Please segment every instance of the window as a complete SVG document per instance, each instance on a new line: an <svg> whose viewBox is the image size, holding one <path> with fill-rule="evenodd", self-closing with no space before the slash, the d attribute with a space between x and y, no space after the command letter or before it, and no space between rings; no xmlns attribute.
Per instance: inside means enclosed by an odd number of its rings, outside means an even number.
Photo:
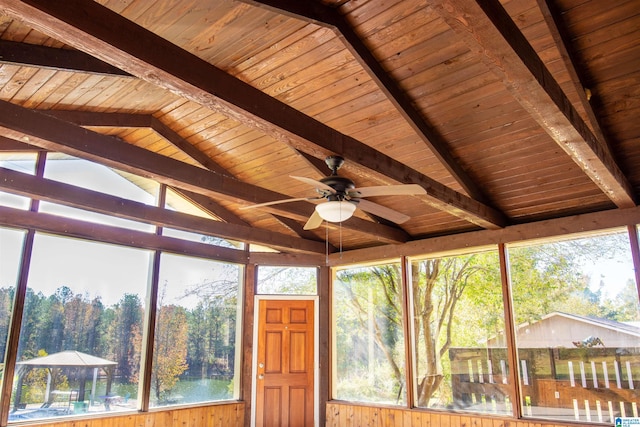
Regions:
<svg viewBox="0 0 640 427"><path fill-rule="evenodd" d="M257 294L281 294L304 295L316 295L317 291L317 269L309 267L287 267L265 266L258 266L258 273Z"/></svg>
<svg viewBox="0 0 640 427"><path fill-rule="evenodd" d="M37 233L35 237L17 357L16 376L13 386L11 421L51 418L62 415L136 409L141 359L145 296L148 283L150 252L142 250L41 234Z"/></svg>
<svg viewBox="0 0 640 427"><path fill-rule="evenodd" d="M125 172L116 170L96 163L59 153L49 153L47 157L44 174L45 178L73 185L150 205L156 205L157 196L159 189L159 184L151 180Z"/></svg>
<svg viewBox="0 0 640 427"><path fill-rule="evenodd" d="M9 153L0 153L0 167L23 173L32 175L35 173L36 155L35 153ZM0 191L0 205L25 210L29 208L30 199L26 197L14 195L7 192Z"/></svg>
<svg viewBox="0 0 640 427"><path fill-rule="evenodd" d="M497 334L504 329L504 321L499 261L496 250L463 255L412 260L410 264L410 283L413 338L412 342L415 378L414 385L416 406L450 410L502 414L512 414L512 408L507 385L508 374L507 353L504 341L496 338Z"/></svg>
<svg viewBox="0 0 640 427"><path fill-rule="evenodd" d="M21 256L25 233L23 231L0 228L0 319L0 386L2 383L4 372L5 354L11 317L13 309L13 300L18 278Z"/></svg>
<svg viewBox="0 0 640 427"><path fill-rule="evenodd" d="M334 366L334 399L402 405L406 403L405 370L405 340L403 332L400 264L393 263L366 267L355 267L338 270L335 277L333 289L334 337L336 362Z"/></svg>
<svg viewBox="0 0 640 427"><path fill-rule="evenodd" d="M61 154L55 153L47 156L45 167L44 177L50 179L115 196L150 205L155 205L159 188L158 184L147 179L112 169L92 162ZM156 228L149 224L67 206L43 201L40 206L41 212L87 221L141 231L153 232Z"/></svg>
<svg viewBox="0 0 640 427"><path fill-rule="evenodd" d="M640 379L640 336L637 286L635 282L628 233L621 231L597 236L510 248L509 254L516 327L516 334L522 409L525 416L601 423L613 423L616 416L638 417L637 403L640 399L637 389Z"/></svg>
<svg viewBox="0 0 640 427"><path fill-rule="evenodd" d="M236 352L236 342L240 342L238 335L241 331L236 326L241 318L240 287L242 270L240 266L190 257L166 254L161 255L159 289L151 386L151 406L160 406L221 400L237 398L240 352Z"/></svg>

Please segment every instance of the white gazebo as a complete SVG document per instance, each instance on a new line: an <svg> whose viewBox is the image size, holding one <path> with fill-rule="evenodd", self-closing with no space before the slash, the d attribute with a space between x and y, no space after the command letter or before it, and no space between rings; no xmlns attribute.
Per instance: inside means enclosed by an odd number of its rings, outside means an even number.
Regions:
<svg viewBox="0 0 640 427"><path fill-rule="evenodd" d="M58 368L74 368L93 369L93 378L91 396L91 403L95 398L98 369L103 369L109 378L112 374L112 368L118 364L112 361L77 351L68 350L41 357L19 362L17 364L18 383L19 385L16 391L15 403L16 407L20 404L22 378L29 369L42 368L47 369L48 376L45 394L45 403L50 401L51 388L52 370ZM84 381L81 380L80 389L77 396L84 396ZM110 385L110 380L107 384Z"/></svg>

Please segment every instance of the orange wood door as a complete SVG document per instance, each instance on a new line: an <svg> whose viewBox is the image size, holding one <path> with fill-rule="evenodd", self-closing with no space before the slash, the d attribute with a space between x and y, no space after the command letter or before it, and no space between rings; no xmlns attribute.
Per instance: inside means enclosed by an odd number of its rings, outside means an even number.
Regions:
<svg viewBox="0 0 640 427"><path fill-rule="evenodd" d="M314 425L314 302L307 300L260 300L259 307L257 374L256 380L256 427L306 427Z"/></svg>

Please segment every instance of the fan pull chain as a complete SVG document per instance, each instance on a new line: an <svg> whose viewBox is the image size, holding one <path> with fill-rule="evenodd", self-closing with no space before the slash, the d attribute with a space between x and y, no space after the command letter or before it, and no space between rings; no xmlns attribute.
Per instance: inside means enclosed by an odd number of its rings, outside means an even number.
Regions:
<svg viewBox="0 0 640 427"><path fill-rule="evenodd" d="M329 264L329 257L328 259L329 253L329 228L325 220L325 243L326 249L325 247L326 258L326 262L325 260L327 267Z"/></svg>
<svg viewBox="0 0 640 427"><path fill-rule="evenodd" d="M340 222L339 225L339 251L340 255L339 256L341 260L342 258L342 222Z"/></svg>

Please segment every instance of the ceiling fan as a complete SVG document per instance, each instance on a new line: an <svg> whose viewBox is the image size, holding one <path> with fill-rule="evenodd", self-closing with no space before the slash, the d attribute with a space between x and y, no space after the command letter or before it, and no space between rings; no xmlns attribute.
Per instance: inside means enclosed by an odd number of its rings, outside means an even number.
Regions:
<svg viewBox="0 0 640 427"><path fill-rule="evenodd" d="M295 176L290 177L314 187L319 196L315 197L295 198L273 201L244 207L244 209L260 207L283 203L298 201L306 201L326 199L323 203L317 204L314 212L305 224L304 229L309 230L317 228L321 225L323 220L330 222L342 222L350 218L354 213L357 207L366 212L398 224L406 222L410 217L402 213L365 199L365 197L382 196L413 195L421 195L426 194L426 190L421 186L416 184L409 184L382 186L376 186L357 188L352 180L338 175L338 171L345 161L341 156L328 156L325 161L332 174L318 181L310 178Z"/></svg>

